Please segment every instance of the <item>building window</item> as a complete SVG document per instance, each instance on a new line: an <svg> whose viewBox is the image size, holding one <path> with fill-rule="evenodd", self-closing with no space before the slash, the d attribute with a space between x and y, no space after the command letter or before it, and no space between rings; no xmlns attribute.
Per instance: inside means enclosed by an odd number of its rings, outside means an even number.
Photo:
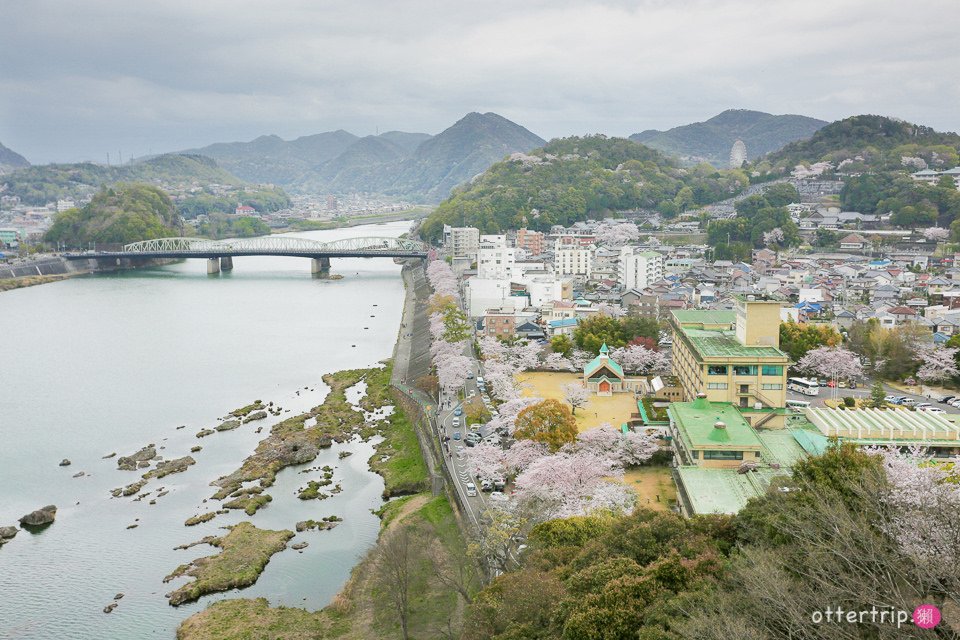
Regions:
<svg viewBox="0 0 960 640"><path fill-rule="evenodd" d="M761 390L783 390L783 385L781 384L761 384Z"/></svg>
<svg viewBox="0 0 960 640"><path fill-rule="evenodd" d="M708 375L727 375L727 366L723 365L708 365Z"/></svg>
<svg viewBox="0 0 960 640"><path fill-rule="evenodd" d="M742 385L739 385L739 393L741 394L745 394L749 393L749 385L744 384L740 384Z"/></svg>
<svg viewBox="0 0 960 640"><path fill-rule="evenodd" d="M699 457L699 451L697 450L693 450L691 453L693 459L698 459Z"/></svg>
<svg viewBox="0 0 960 640"><path fill-rule="evenodd" d="M762 375L767 376L783 376L783 366L763 365L762 370Z"/></svg>
<svg viewBox="0 0 960 640"><path fill-rule="evenodd" d="M735 365L734 368L734 375L746 375L755 376L757 373L757 365Z"/></svg>
<svg viewBox="0 0 960 640"><path fill-rule="evenodd" d="M703 460L743 460L743 451L728 451L704 450Z"/></svg>
<svg viewBox="0 0 960 640"><path fill-rule="evenodd" d="M707 383L707 389L724 390L728 388L728 383Z"/></svg>

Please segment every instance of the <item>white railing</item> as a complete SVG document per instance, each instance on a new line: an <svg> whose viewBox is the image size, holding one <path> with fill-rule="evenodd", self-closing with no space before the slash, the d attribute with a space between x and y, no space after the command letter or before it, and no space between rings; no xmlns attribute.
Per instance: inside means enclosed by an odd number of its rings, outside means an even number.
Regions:
<svg viewBox="0 0 960 640"><path fill-rule="evenodd" d="M204 254L209 253L271 253L292 252L308 254L315 252L319 254L342 252L401 252L424 253L428 250L424 243L404 238L367 237L343 239L325 243L301 238L266 236L254 238L231 240L212 240L204 238L193 238L177 237L148 240L128 244L123 247L124 253L162 253L167 252Z"/></svg>

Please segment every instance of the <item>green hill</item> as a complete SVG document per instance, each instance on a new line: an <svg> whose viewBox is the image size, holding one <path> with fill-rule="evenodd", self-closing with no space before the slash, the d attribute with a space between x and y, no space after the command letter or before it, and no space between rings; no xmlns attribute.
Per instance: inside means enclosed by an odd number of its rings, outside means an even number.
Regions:
<svg viewBox="0 0 960 640"><path fill-rule="evenodd" d="M126 243L181 234L181 220L170 198L160 189L146 184L120 184L113 187L101 189L85 207L71 209L58 214L44 239L49 242L62 242L70 246L80 246L90 243Z"/></svg>
<svg viewBox="0 0 960 640"><path fill-rule="evenodd" d="M723 199L740 192L749 181L743 171L721 171L707 165L684 169L660 152L626 139L598 135L554 140L529 154L516 154L494 165L469 183L455 190L424 222L422 231L427 237L438 238L444 224L477 226L484 233L495 233L525 225L531 229L548 230L552 224L568 225L577 221L608 216L615 212L639 208L658 209L669 217L680 211Z"/></svg>
<svg viewBox="0 0 960 640"><path fill-rule="evenodd" d="M20 169L3 176L2 180L7 186L7 193L18 196L24 204L39 205L65 198L81 198L97 192L102 186L123 182L133 182L148 183L173 189L188 188L210 184L239 186L243 183L236 177L223 170L210 158L194 155L168 154L121 166L106 166L89 163L38 165Z"/></svg>
<svg viewBox="0 0 960 640"><path fill-rule="evenodd" d="M792 143L760 160L756 168L762 172L785 172L797 165L828 161L836 164L849 159L847 172L868 170L905 170L903 158L921 158L929 167L942 169L956 166L960 149L960 136L954 133L941 133L931 128L888 117L873 115L859 115L834 122L817 131L810 139Z"/></svg>
<svg viewBox="0 0 960 640"><path fill-rule="evenodd" d="M0 143L0 174L20 168L30 166L30 163L21 155L17 153Z"/></svg>
<svg viewBox="0 0 960 640"><path fill-rule="evenodd" d="M630 139L675 156L687 163L709 162L716 167L727 168L732 145L739 139L745 143L748 158L755 158L779 149L790 142L810 137L827 122L799 115L778 115L748 110L727 110L706 121L677 127L666 131L650 130L631 135Z"/></svg>

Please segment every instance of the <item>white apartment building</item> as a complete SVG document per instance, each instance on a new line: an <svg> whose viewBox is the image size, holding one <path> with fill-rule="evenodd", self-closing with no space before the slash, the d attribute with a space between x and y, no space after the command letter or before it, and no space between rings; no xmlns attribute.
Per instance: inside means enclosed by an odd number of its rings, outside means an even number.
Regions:
<svg viewBox="0 0 960 640"><path fill-rule="evenodd" d="M653 251L639 251L634 247L627 246L621 249L618 271L618 278L625 291L633 289L641 290L660 280L664 277L664 262L663 257L660 253Z"/></svg>
<svg viewBox="0 0 960 640"><path fill-rule="evenodd" d="M516 257L516 248L507 246L507 241L505 235L480 235L477 257L477 277L484 279L503 279L515 277Z"/></svg>
<svg viewBox="0 0 960 640"><path fill-rule="evenodd" d="M594 248L590 246L585 246L574 243L565 243L558 238L554 246L554 269L557 274L563 276L582 276L589 277L592 269Z"/></svg>
<svg viewBox="0 0 960 640"><path fill-rule="evenodd" d="M479 245L480 236L479 229L472 227L444 227L444 236L445 244L452 257L466 257L472 260L476 259Z"/></svg>

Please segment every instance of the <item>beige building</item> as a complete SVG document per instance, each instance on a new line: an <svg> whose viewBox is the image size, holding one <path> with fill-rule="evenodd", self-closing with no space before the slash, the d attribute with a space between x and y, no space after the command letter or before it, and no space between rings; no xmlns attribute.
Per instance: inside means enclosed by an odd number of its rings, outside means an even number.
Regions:
<svg viewBox="0 0 960 640"><path fill-rule="evenodd" d="M691 401L703 392L710 402L727 402L743 408L756 409L781 408L785 407L788 356L779 349L780 302L764 299L761 295L738 298L735 311L679 310L671 314L673 329L673 370L684 391L684 400Z"/></svg>

